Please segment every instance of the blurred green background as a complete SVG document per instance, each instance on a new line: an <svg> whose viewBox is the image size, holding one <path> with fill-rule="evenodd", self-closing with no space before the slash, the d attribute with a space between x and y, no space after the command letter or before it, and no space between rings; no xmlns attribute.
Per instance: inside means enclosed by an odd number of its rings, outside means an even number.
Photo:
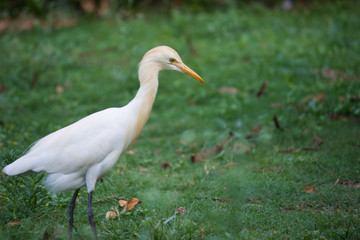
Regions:
<svg viewBox="0 0 360 240"><path fill-rule="evenodd" d="M167 45L176 49L185 63L204 78L205 86L178 72L162 72L159 77L159 91L149 120L138 139L106 176L97 183L94 198L94 213L100 239L359 239L360 173L360 56L360 7L357 1L97 1L36 1L1 1L0 41L0 150L2 167L20 157L34 141L96 111L125 105L134 97L138 88L137 65L147 50L159 45ZM0 239L63 239L67 237L67 205L73 193L53 195L42 186L44 174L0 178ZM86 189L81 190L75 211L75 239L89 239L92 235L86 214L87 198ZM105 219L107 211L121 210L118 199L139 198L143 201L132 210L113 219ZM190 161L193 154L201 155L209 150L210 154L197 164ZM228 137L230 131L234 134L218 153L211 152ZM176 214L178 207L185 207L185 214ZM162 168L163 163L170 164L167 169Z"/></svg>

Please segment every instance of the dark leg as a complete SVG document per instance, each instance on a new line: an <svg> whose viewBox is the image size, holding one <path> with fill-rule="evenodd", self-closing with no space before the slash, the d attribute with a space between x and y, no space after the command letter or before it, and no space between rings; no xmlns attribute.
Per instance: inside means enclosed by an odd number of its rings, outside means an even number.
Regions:
<svg viewBox="0 0 360 240"><path fill-rule="evenodd" d="M89 221L94 235L95 239L98 239L96 230L94 218L94 214L92 208L92 193L94 192L89 192L88 195L88 208L87 212Z"/></svg>
<svg viewBox="0 0 360 240"><path fill-rule="evenodd" d="M74 193L72 198L69 203L69 221L68 236L70 240L72 239L73 222L73 217L74 211L76 200L77 197L80 190L80 188L78 189L76 189Z"/></svg>

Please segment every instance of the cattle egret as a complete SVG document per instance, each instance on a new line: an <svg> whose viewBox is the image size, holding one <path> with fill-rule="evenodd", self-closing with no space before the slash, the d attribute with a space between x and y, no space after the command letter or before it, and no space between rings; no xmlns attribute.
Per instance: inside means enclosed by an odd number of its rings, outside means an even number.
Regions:
<svg viewBox="0 0 360 240"><path fill-rule="evenodd" d="M139 65L138 74L140 86L134 99L124 106L119 108L109 108L92 114L68 126L54 132L44 137L35 143L26 154L4 168L2 172L7 175L16 175L31 171L36 172L44 171L48 173L45 185L49 191L56 193L71 190L75 190L69 205L69 238L72 239L73 215L75 204L80 188L86 185L88 193L88 204L87 215L95 238L97 238L94 216L92 209L92 196L97 180L111 169L124 151L133 143L140 133L148 119L155 99L158 87L158 75L160 70L174 70L186 73L200 82L204 83L203 79L191 69L184 64L176 51L166 46L160 46L152 49L145 54Z"/></svg>

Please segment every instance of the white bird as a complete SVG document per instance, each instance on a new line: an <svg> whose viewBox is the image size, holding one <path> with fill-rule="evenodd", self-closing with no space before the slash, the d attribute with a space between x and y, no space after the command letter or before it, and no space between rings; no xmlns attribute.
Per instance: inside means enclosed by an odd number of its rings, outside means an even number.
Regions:
<svg viewBox="0 0 360 240"><path fill-rule="evenodd" d="M92 196L97 180L111 169L124 151L133 143L140 133L148 119L155 99L158 87L158 75L160 70L173 70L183 72L204 83L202 78L183 63L177 52L168 46L160 46L152 49L146 53L140 62L138 72L140 87L134 99L124 106L119 108L109 108L92 114L68 126L54 132L37 141L26 154L4 168L2 172L7 175L16 175L31 171L36 172L44 171L48 173L45 183L46 188L55 193L71 190L76 190L69 204L69 238L72 239L73 217L75 202L80 188L86 185L88 193L88 207L87 214L95 239L97 235L92 208Z"/></svg>

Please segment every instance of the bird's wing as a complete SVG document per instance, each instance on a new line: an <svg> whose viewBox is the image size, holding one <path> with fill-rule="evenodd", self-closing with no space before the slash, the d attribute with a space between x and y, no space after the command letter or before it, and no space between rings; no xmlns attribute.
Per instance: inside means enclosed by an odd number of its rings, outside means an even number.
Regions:
<svg viewBox="0 0 360 240"><path fill-rule="evenodd" d="M64 173L80 172L85 171L95 164L99 163L111 153L117 152L117 157L121 154L126 144L126 130L129 123L129 117L123 117L124 113L124 108L110 108L90 115L68 126L50 134L41 139L37 142L32 147L27 153L12 164L14 169L20 169L24 172L29 170L36 171L45 171L51 173L59 172Z"/></svg>

